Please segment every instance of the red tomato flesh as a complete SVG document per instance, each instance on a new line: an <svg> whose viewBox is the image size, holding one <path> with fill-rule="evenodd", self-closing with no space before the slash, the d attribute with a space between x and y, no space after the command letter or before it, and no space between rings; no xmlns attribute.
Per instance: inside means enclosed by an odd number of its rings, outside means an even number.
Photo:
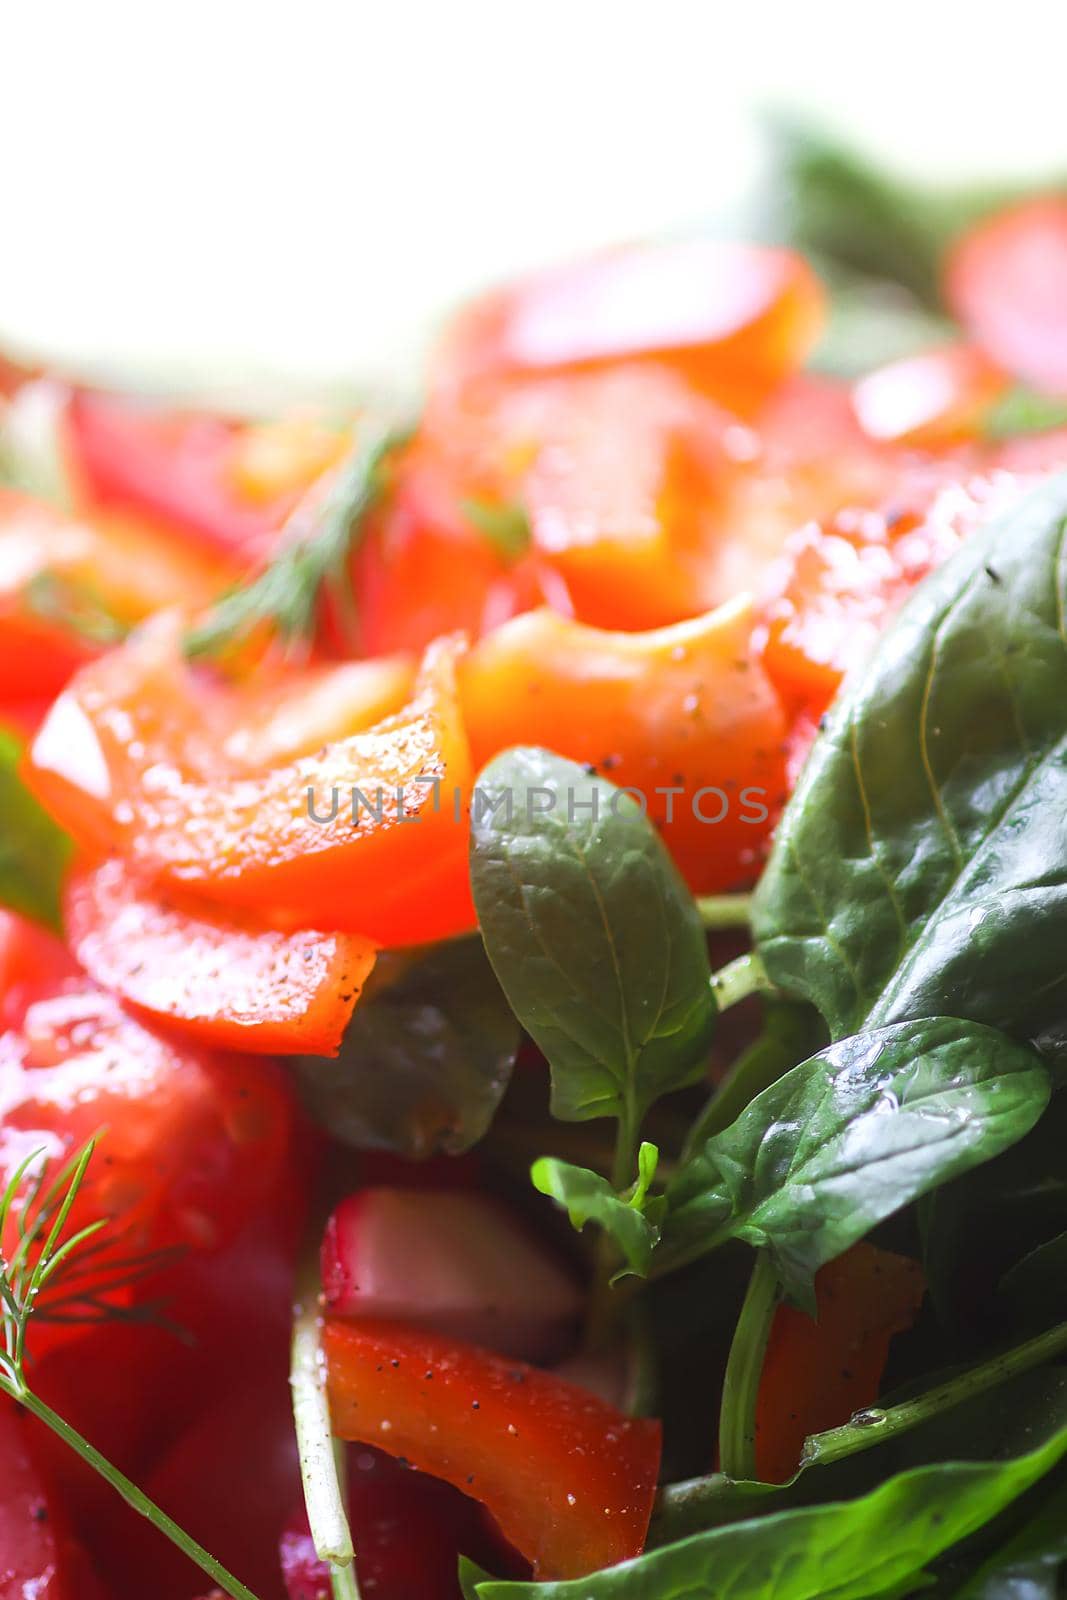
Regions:
<svg viewBox="0 0 1067 1600"><path fill-rule="evenodd" d="M863 429L873 440L924 448L951 446L975 435L991 407L1008 386L1005 377L981 352L966 345L955 345L900 359L879 368L860 379L853 388L853 403Z"/></svg>
<svg viewBox="0 0 1067 1600"><path fill-rule="evenodd" d="M200 910L179 907L146 891L117 859L75 875L66 888L64 908L68 938L79 961L95 980L141 1010L219 1047L262 1053L336 1055L346 1026L376 959L375 945L358 935L302 930L288 934L250 921L219 921Z"/></svg>
<svg viewBox="0 0 1067 1600"><path fill-rule="evenodd" d="M1043 391L1067 396L1067 200L1047 197L1004 210L967 232L952 249L946 266L945 291L951 309L976 344L1005 371Z"/></svg>
<svg viewBox="0 0 1067 1600"><path fill-rule="evenodd" d="M20 1028L0 1035L0 1186L27 1155L41 1150L51 1163L60 1163L93 1136L106 1129L86 1174L75 1210L82 1223L104 1218L115 1224L109 1235L125 1252L180 1244L213 1250L225 1242L267 1198L290 1157L292 1113L280 1071L270 1062L210 1052L163 1038L123 1011L118 1001L81 978L28 1005Z"/></svg>
<svg viewBox="0 0 1067 1600"><path fill-rule="evenodd" d="M751 404L799 366L817 337L823 317L823 292L803 258L787 250L696 239L685 243L625 247L524 280L475 302L457 318L435 373L439 386L456 387L480 380L594 367L643 358L674 365L699 387L729 403Z"/></svg>
<svg viewBox="0 0 1067 1600"><path fill-rule="evenodd" d="M416 944L471 929L475 921L467 871L467 804L471 779L469 747L456 703L455 669L464 647L461 639L442 639L428 650L410 704L370 729L336 741L314 753L241 778L208 779L183 761L197 736L204 691L188 673L177 675L173 628L165 623L81 673L55 705L31 749L25 777L44 804L87 848L124 855L151 882L228 907L257 911L277 925L356 932L383 945ZM222 702L214 727L243 713L239 696Z"/></svg>

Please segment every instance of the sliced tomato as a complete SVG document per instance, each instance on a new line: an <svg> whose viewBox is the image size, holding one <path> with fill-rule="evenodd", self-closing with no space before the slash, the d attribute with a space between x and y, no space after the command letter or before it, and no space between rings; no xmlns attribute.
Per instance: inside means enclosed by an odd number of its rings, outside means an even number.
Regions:
<svg viewBox="0 0 1067 1600"><path fill-rule="evenodd" d="M182 604L195 608L205 605L232 581L237 570L229 563L131 521L112 516L75 520L16 491L0 489L0 699L55 695L78 667L98 654L111 629L138 622L163 605Z"/></svg>
<svg viewBox="0 0 1067 1600"><path fill-rule="evenodd" d="M902 480L896 497L880 509L856 508L843 511L826 522L808 524L790 538L764 613L767 630L763 661L770 678L790 708L814 720L827 708L847 671L865 657L888 620L919 581L957 548L961 540L986 515L1019 493L1019 481L1000 475L941 487L937 475Z"/></svg>
<svg viewBox="0 0 1067 1600"><path fill-rule="evenodd" d="M637 628L661 625L706 609L717 597L713 588L724 479L729 463L722 443L734 419L672 370L634 363L607 371L523 382L494 391L486 402L449 407L436 417L431 406L429 428L441 449L466 458L467 473L485 483L488 494L521 506L527 517L537 566L554 574L576 616L595 625Z"/></svg>
<svg viewBox="0 0 1067 1600"><path fill-rule="evenodd" d="M118 859L74 875L65 895L65 922L72 949L93 979L139 1009L219 1047L261 1053L336 1055L347 1023L375 961L375 945L359 935L302 930L289 933L264 927L250 919L219 921L200 911L161 900L135 880Z"/></svg>
<svg viewBox="0 0 1067 1600"><path fill-rule="evenodd" d="M374 517L352 560L353 588L358 604L358 636L361 649L371 657L389 652L422 650L435 637L459 629L475 638L516 612L545 600L535 564L528 560L512 561L478 525L472 503L485 499L486 489L467 460L458 458L453 446L424 430L402 459L388 500ZM489 499L501 498L495 480L488 489Z"/></svg>
<svg viewBox="0 0 1067 1600"><path fill-rule="evenodd" d="M338 1436L374 1444L461 1489L487 1506L503 1534L532 1565L535 1577L548 1579L578 1577L641 1553L650 1517L660 1458L660 1424L649 1419L632 1419L554 1375L495 1354L398 1323L369 1321L351 1325L327 1320L324 1331L331 1413Z"/></svg>
<svg viewBox="0 0 1067 1600"><path fill-rule="evenodd" d="M185 761L197 735L202 697L191 674L178 675L173 631L164 626L86 669L54 706L32 747L26 777L41 799L84 845L126 856L146 878L221 905L255 910L276 925L359 932L382 945L420 943L470 929L475 923L467 872L467 804L471 778L470 755L455 692L456 663L465 648L458 638L439 640L426 654L413 697L406 708L368 730L248 777L210 779ZM220 702L214 728L241 714L240 696Z"/></svg>
<svg viewBox="0 0 1067 1600"><path fill-rule="evenodd" d="M621 361L650 360L673 365L699 387L728 404L750 406L801 364L817 337L823 318L823 291L808 265L792 251L706 240L625 247L521 281L472 303L456 320L444 344L435 375L438 386L457 389L481 381L610 365Z"/></svg>
<svg viewBox="0 0 1067 1600"><path fill-rule="evenodd" d="M351 430L317 411L298 411L278 419L246 424L233 433L226 476L243 501L270 506L284 504L286 497L300 494L325 472L337 465L351 447Z"/></svg>
<svg viewBox="0 0 1067 1600"><path fill-rule="evenodd" d="M412 655L396 654L372 659L306 667L300 671L269 663L226 701L224 717L219 717L217 735L209 742L199 738L188 754L206 775L253 774L312 753L320 747L367 728L401 710L413 696L417 663Z"/></svg>
<svg viewBox="0 0 1067 1600"><path fill-rule="evenodd" d="M990 454L990 466L1022 476L1057 471L1067 465L1067 428L1057 428L1009 439Z"/></svg>
<svg viewBox="0 0 1067 1600"><path fill-rule="evenodd" d="M858 381L853 389L853 402L862 428L874 440L929 449L950 446L975 436L990 409L1007 388L1009 382L981 351L962 343L903 358L876 369Z"/></svg>
<svg viewBox="0 0 1067 1600"><path fill-rule="evenodd" d="M55 989L67 979L79 975L79 966L67 948L58 938L23 916L0 908L0 1029L20 1026L31 999Z"/></svg>
<svg viewBox="0 0 1067 1600"><path fill-rule="evenodd" d="M67 442L72 469L88 504L145 514L242 559L257 559L267 552L297 496L289 492L266 502L243 498L233 480L235 451L239 433L234 425L217 416L166 409L141 398L84 390L74 394L68 413Z"/></svg>
<svg viewBox="0 0 1067 1600"><path fill-rule="evenodd" d="M1067 396L1067 199L1047 197L1009 208L978 224L955 243L946 265L945 290L949 305L971 338L1002 369L1043 391Z"/></svg>
<svg viewBox="0 0 1067 1600"><path fill-rule="evenodd" d="M348 1510L356 1553L356 1570L361 1593L381 1600L461 1600L457 1561L461 1553L498 1575L510 1565L499 1537L494 1537L482 1507L443 1482L410 1470L380 1451L362 1445L348 1450ZM329 1591L329 1573L316 1556L302 1506L281 1537L281 1562L289 1600L317 1600ZM507 1575L524 1576L519 1569Z"/></svg>
<svg viewBox="0 0 1067 1600"><path fill-rule="evenodd" d="M86 1174L75 1210L80 1221L109 1220L108 1242L125 1254L180 1244L211 1250L224 1244L267 1197L291 1158L293 1111L280 1070L268 1061L203 1050L165 1038L124 1012L116 998L97 989L84 978L78 984L69 980L50 996L33 999L19 1026L0 1037L0 1185L25 1157L40 1151L55 1167L96 1134L106 1130Z"/></svg>
<svg viewBox="0 0 1067 1600"><path fill-rule="evenodd" d="M550 1250L494 1199L481 1192L439 1188L414 1189L378 1186L365 1188L347 1197L329 1217L323 1241L321 1261L324 1304L332 1316L347 1319L398 1320L530 1361L549 1365L572 1347L584 1299L574 1278Z"/></svg>
<svg viewBox="0 0 1067 1600"><path fill-rule="evenodd" d="M517 618L480 642L461 666L461 697L476 765L513 744L542 744L571 759L593 765L615 783L639 792L692 887L702 893L734 887L754 879L783 792L785 720L778 700L752 649L753 612L743 599L685 623L640 634L596 630L542 610Z"/></svg>
<svg viewBox="0 0 1067 1600"><path fill-rule="evenodd" d="M187 1419L176 1438L166 1441L153 1467L144 1474L144 1490L263 1600L286 1600L277 1547L291 1507L301 1495L295 1438L284 1365L265 1364L248 1354L244 1376L232 1382L229 1392ZM202 1592L206 1579L181 1552L145 1520L121 1506L110 1538L106 1571L113 1600L187 1600L188 1595Z"/></svg>
<svg viewBox="0 0 1067 1600"><path fill-rule="evenodd" d="M27 1445L23 1419L6 1396L0 1396L0 1462L4 1463L0 1483L0 1600L102 1600L103 1594L90 1570L84 1554L76 1548L57 1518L57 1509L34 1468Z"/></svg>
<svg viewBox="0 0 1067 1600"><path fill-rule="evenodd" d="M817 1318L784 1304L775 1312L761 1376L756 1413L756 1461L760 1480L782 1483L796 1471L806 1436L846 1423L854 1413L876 1402L892 1336L913 1324L926 1289L921 1266L914 1261L861 1242L816 1274Z"/></svg>

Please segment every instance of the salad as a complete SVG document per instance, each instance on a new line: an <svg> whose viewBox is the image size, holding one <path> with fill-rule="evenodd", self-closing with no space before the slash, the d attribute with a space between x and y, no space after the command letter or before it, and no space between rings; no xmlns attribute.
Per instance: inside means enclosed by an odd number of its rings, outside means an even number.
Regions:
<svg viewBox="0 0 1067 1600"><path fill-rule="evenodd" d="M240 417L106 390L7 362L0 369L0 1600L857 1600L925 1592L974 1600L1055 1597L1067 1568L1067 194L912 191L814 139L794 136L765 240L633 244L487 292L444 329L416 416L365 404Z"/></svg>

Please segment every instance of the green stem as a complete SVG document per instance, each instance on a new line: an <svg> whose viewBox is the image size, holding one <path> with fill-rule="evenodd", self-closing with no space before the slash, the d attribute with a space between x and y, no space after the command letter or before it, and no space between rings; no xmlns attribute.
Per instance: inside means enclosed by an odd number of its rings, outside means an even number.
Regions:
<svg viewBox="0 0 1067 1600"><path fill-rule="evenodd" d="M750 920L752 897L749 893L698 897L696 902L704 927L710 931L737 928L748 928Z"/></svg>
<svg viewBox="0 0 1067 1600"><path fill-rule="evenodd" d="M843 1460L919 1425L1067 1350L1067 1323L1063 1323L903 1404L887 1409L871 1408L856 1414L858 1420L806 1439L801 1458L801 1471ZM774 1511L776 1495L791 1485L758 1484L729 1477L723 1472L664 1486L657 1496L654 1529L655 1545L667 1544L722 1521L736 1519L741 1508L750 1515L756 1505L762 1511Z"/></svg>
<svg viewBox="0 0 1067 1600"><path fill-rule="evenodd" d="M202 1547L89 1442L29 1389L0 1379L0 1387L43 1423L108 1482L127 1503L162 1533L234 1600L256 1600L256 1596Z"/></svg>
<svg viewBox="0 0 1067 1600"><path fill-rule="evenodd" d="M888 1409L870 1408L857 1414L848 1424L810 1437L805 1442L801 1460L803 1466L824 1465L842 1459L913 1428L1034 1367L1067 1349L1067 1322L1063 1322L1024 1343L956 1376L915 1398Z"/></svg>
<svg viewBox="0 0 1067 1600"><path fill-rule="evenodd" d="M720 1411L719 1446L722 1473L733 1479L751 1479L755 1477L755 1420L757 1396L767 1342L779 1294L777 1274L767 1251L760 1251L757 1255L730 1349L724 1381Z"/></svg>
<svg viewBox="0 0 1067 1600"><path fill-rule="evenodd" d="M333 1439L325 1381L325 1363L321 1345L319 1303L320 1285L316 1257L310 1253L299 1277L291 1349L290 1380L294 1421L304 1495L313 1543L320 1559L330 1565L332 1586L337 1600L358 1600L358 1587L353 1567L354 1549L342 1491L343 1461Z"/></svg>
<svg viewBox="0 0 1067 1600"><path fill-rule="evenodd" d="M597 1238L595 1264L586 1322L586 1347L591 1350L601 1349L608 1342L613 1324L616 1299L610 1281L619 1265L619 1252L609 1234L602 1231ZM619 1192L625 1189L634 1181L637 1153L638 1120L635 1107L628 1102L618 1123L611 1175L612 1186Z"/></svg>
<svg viewBox="0 0 1067 1600"><path fill-rule="evenodd" d="M711 987L719 1010L723 1011L755 992L774 990L759 957L754 951L740 956L711 975Z"/></svg>

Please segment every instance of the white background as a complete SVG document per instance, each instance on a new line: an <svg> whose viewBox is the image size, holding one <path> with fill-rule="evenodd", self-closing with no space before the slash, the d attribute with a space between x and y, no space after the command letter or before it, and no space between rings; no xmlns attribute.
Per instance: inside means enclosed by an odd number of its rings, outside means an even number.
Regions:
<svg viewBox="0 0 1067 1600"><path fill-rule="evenodd" d="M0 341L88 370L154 381L210 380L225 387L274 380L307 388L377 381L411 369L435 316L468 289L517 269L616 238L733 215L759 173L759 114L778 106L811 111L904 169L936 176L1067 169L1067 9L1060 0L1016 0L1008 7L953 0L797 0L793 5L711 0L440 0L161 3L157 0L0 0Z"/></svg>

